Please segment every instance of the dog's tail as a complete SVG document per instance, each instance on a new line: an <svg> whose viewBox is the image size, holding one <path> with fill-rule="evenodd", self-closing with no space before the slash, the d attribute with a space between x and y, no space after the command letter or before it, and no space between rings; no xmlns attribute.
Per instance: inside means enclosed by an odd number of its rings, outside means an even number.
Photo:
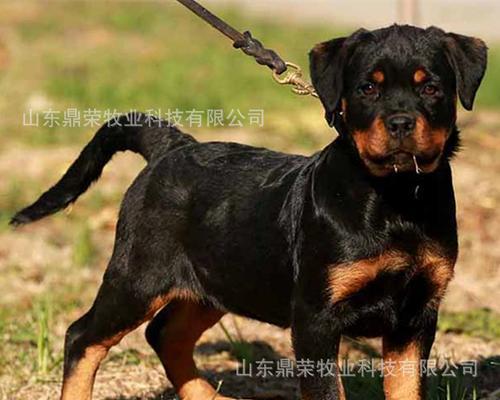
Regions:
<svg viewBox="0 0 500 400"><path fill-rule="evenodd" d="M10 225L20 225L30 223L57 212L77 200L79 196L87 190L91 184L99 178L104 167L116 152L129 150L141 154L149 163L172 148L195 142L195 138L181 132L177 128L170 126L166 122L141 113L131 113L113 119L104 124L97 132L93 138L85 147L60 180L52 187L40 196L34 203L18 212L10 221Z"/></svg>

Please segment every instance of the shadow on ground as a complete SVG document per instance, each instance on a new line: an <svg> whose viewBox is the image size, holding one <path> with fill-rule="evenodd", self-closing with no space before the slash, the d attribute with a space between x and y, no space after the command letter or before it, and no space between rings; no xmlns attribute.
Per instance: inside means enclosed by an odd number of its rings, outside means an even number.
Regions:
<svg viewBox="0 0 500 400"><path fill-rule="evenodd" d="M251 368L253 372L250 376L244 374L242 369L235 369L218 366L212 369L208 368L201 369L201 375L216 387L220 386L220 394L241 399L266 400L299 400L298 379L290 377L261 376L257 373L260 360L275 362L286 357L275 351L268 343L260 341L250 342L253 361L247 365L247 373ZM496 397L483 397L499 390L498 383L500 379L500 355L477 361L476 377L468 372L464 373L465 368L470 368L470 364L454 364L452 370L445 368L438 370L435 376L430 376L428 382L428 400L436 400L459 399L463 400L478 399L496 399ZM378 376L372 377L357 371L351 376L343 378L348 400L383 400L382 379ZM233 345L225 340L208 343L204 343L197 347L195 354L202 357L208 357L230 351ZM170 388L162 392L154 394L148 397L111 397L106 400L172 400L177 399L174 389ZM367 344L362 350L367 355L377 357L378 352Z"/></svg>

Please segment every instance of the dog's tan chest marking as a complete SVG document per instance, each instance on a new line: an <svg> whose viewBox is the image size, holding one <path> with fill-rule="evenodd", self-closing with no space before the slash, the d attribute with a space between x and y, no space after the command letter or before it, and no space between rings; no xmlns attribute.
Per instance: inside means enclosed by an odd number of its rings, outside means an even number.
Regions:
<svg viewBox="0 0 500 400"><path fill-rule="evenodd" d="M412 269L412 276L423 275L433 287L433 294L431 300L432 307L438 305L446 290L447 286L453 275L454 260L445 256L438 250L423 246L416 256L400 251L387 251L375 257L344 263L335 264L329 267L327 287L330 299L334 304L347 299L364 288L382 274L402 272Z"/></svg>
<svg viewBox="0 0 500 400"><path fill-rule="evenodd" d="M337 303L347 298L360 290L373 280L375 280L380 273L401 271L410 264L410 257L404 253L400 252L386 252L376 257L360 260L355 262L338 264L330 267L328 278L328 286L332 302Z"/></svg>

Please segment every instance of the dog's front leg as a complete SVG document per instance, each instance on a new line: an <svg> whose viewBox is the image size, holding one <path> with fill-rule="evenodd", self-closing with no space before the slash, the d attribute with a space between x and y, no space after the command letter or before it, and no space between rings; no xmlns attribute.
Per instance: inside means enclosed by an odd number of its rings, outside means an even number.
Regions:
<svg viewBox="0 0 500 400"><path fill-rule="evenodd" d="M293 342L297 363L297 375L300 379L301 395L302 400L345 400L345 397L340 375L340 369L338 363L338 354L341 334L335 330L331 320L331 314L315 310L315 307L308 306L305 302L299 300L295 302L292 329Z"/></svg>
<svg viewBox="0 0 500 400"><path fill-rule="evenodd" d="M426 398L425 381L425 372L424 367L429 357L430 351L435 337L437 318L437 311L431 310L427 310L426 314L419 317L410 324L400 327L389 335L383 336L384 378L384 389L386 400L422 400Z"/></svg>

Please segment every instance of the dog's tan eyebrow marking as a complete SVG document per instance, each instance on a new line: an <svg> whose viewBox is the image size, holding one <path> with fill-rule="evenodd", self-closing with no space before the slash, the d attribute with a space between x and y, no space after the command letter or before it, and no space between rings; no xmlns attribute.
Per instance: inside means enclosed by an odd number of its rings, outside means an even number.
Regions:
<svg viewBox="0 0 500 400"><path fill-rule="evenodd" d="M383 72L379 70L377 70L373 72L372 77L373 81L380 84L384 82L385 78L385 76Z"/></svg>
<svg viewBox="0 0 500 400"><path fill-rule="evenodd" d="M413 76L414 82L417 84L419 84L423 82L427 79L427 75L426 71L422 68L418 68L415 72Z"/></svg>

